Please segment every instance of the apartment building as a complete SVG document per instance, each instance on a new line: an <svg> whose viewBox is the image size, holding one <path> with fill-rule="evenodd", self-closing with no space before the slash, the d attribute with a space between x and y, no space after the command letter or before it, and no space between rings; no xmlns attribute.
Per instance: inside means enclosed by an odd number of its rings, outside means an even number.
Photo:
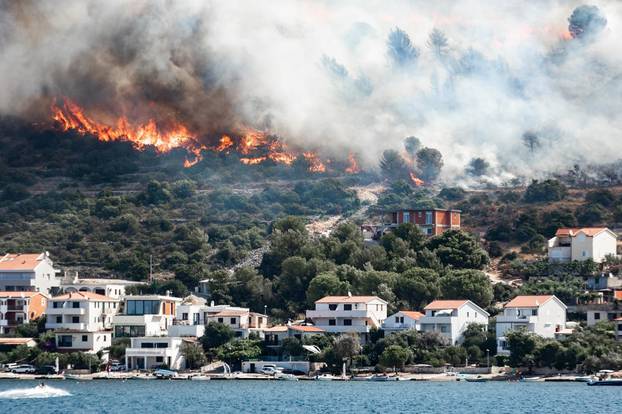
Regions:
<svg viewBox="0 0 622 414"><path fill-rule="evenodd" d="M32 291L28 292L22 292L0 292L0 334L7 334L14 333L18 326L29 322L35 320L44 315L47 305L48 297L41 293Z"/></svg>
<svg viewBox="0 0 622 414"><path fill-rule="evenodd" d="M435 332L446 338L451 345L461 344L464 339L463 335L469 325L475 323L483 325L487 327L489 315L486 311L474 303L468 300L436 300L427 305L424 309L425 315L419 319L420 328L422 332Z"/></svg>
<svg viewBox="0 0 622 414"><path fill-rule="evenodd" d="M60 271L54 268L48 253L21 254L14 254L10 253L0 257L0 291L28 291L44 293L48 295L56 293L61 284Z"/></svg>

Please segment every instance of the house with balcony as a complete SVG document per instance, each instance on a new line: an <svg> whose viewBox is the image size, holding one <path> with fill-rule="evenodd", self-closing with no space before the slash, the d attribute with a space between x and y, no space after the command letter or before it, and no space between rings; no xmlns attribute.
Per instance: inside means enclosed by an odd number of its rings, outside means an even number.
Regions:
<svg viewBox="0 0 622 414"><path fill-rule="evenodd" d="M185 359L182 353L182 347L185 342L196 342L190 339L177 337L168 337L135 337L131 338L130 347L126 348L125 353L125 363L128 370L147 370L156 368L165 365L171 369L177 370L185 368Z"/></svg>
<svg viewBox="0 0 622 414"><path fill-rule="evenodd" d="M505 305L502 314L497 315L496 322L497 354L502 355L509 355L506 338L507 332L515 330L524 330L535 334L545 338L555 338L556 334L561 334L566 327L566 307L563 302L553 295L538 295L534 296L517 296Z"/></svg>
<svg viewBox="0 0 622 414"><path fill-rule="evenodd" d="M178 337L200 337L204 335L207 318L205 317L207 308L205 299L191 294L183 299L181 303L176 308L176 313L173 325L169 327L168 332L169 336Z"/></svg>
<svg viewBox="0 0 622 414"><path fill-rule="evenodd" d="M562 228L558 229L554 237L548 241L548 253L549 261L556 262L584 261L590 259L597 263L601 263L607 255L617 255L617 235L609 229L604 227L586 227L584 228Z"/></svg>
<svg viewBox="0 0 622 414"><path fill-rule="evenodd" d="M6 254L0 257L0 291L24 291L39 292L48 295L56 293L61 284L60 271L54 268L48 253L23 254Z"/></svg>
<svg viewBox="0 0 622 414"><path fill-rule="evenodd" d="M173 325L176 313L176 307L181 303L182 299L166 295L131 295L123 297L122 306L122 311L114 316L112 320L113 330L114 337L134 337L167 336L169 327Z"/></svg>
<svg viewBox="0 0 622 414"><path fill-rule="evenodd" d="M406 330L420 330L419 320L425 315L422 312L404 310L396 313L386 318L382 325L383 331L387 334L393 333Z"/></svg>
<svg viewBox="0 0 622 414"><path fill-rule="evenodd" d="M356 296L348 295L346 296L327 296L315 301L315 310L306 310L306 317L313 322L313 325L329 333L342 333L357 334L363 344L369 340L369 333L372 328L381 328L383 322L387 316L387 302L376 296Z"/></svg>
<svg viewBox="0 0 622 414"><path fill-rule="evenodd" d="M390 222L393 226L398 226L407 223L412 223L417 225L426 235L431 236L440 235L445 231L450 229L459 230L461 225L461 210L452 210L433 208L431 209L403 209L389 212Z"/></svg>
<svg viewBox="0 0 622 414"><path fill-rule="evenodd" d="M119 310L120 300L90 292L70 292L65 294L51 298L48 302L46 328L54 331L57 350L71 352L78 351L97 352L112 345L112 319Z"/></svg>
<svg viewBox="0 0 622 414"><path fill-rule="evenodd" d="M210 311L206 311L207 322L221 323L231 328L235 333L236 337L247 338L251 333L255 333L261 337L264 335L264 331L268 326L268 316L260 313L252 312L247 308L225 307L216 312Z"/></svg>
<svg viewBox="0 0 622 414"><path fill-rule="evenodd" d="M281 346L284 339L292 337L302 341L306 338L315 335L321 335L327 332L323 329L316 326L305 324L288 324L286 325L279 325L264 329L264 342L266 346L275 347Z"/></svg>
<svg viewBox="0 0 622 414"><path fill-rule="evenodd" d="M594 303L577 306L576 312L585 312L587 317L586 318L587 326L593 326L600 322L613 322L618 318L622 317L622 291L616 291L614 297L616 300L612 302L598 304Z"/></svg>
<svg viewBox="0 0 622 414"><path fill-rule="evenodd" d="M47 305L48 298L45 294L33 291L28 292L24 291L18 292L15 291L11 292L0 292L0 334L7 334L14 333L18 326L37 319L42 316L45 312Z"/></svg>
<svg viewBox="0 0 622 414"><path fill-rule="evenodd" d="M72 275L66 275L62 280L60 286L60 293L81 292L90 292L116 299L120 299L126 295L126 288L136 286L140 287L146 285L144 282L140 282L117 279L80 278L76 274Z"/></svg>
<svg viewBox="0 0 622 414"><path fill-rule="evenodd" d="M424 316L419 319L419 323L421 332L435 332L446 338L449 344L454 345L462 343L464 339L463 335L469 325L475 323L483 325L487 327L489 315L485 310L469 300L436 300L427 305L424 309Z"/></svg>

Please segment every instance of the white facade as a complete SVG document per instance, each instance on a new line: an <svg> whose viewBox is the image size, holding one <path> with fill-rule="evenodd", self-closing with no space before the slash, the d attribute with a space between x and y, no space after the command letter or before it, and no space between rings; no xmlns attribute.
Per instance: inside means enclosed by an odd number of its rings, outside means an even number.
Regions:
<svg viewBox="0 0 622 414"><path fill-rule="evenodd" d="M380 328L387 315L387 302L375 296L352 296L327 296L315 302L315 310L306 310L306 317L311 320L315 326L329 333L353 333L358 334L363 342L366 341L369 333L372 328Z"/></svg>
<svg viewBox="0 0 622 414"><path fill-rule="evenodd" d="M157 336L166 336L168 333L168 328L173 325L176 313L176 306L183 300L171 296L151 295L135 295L131 296L126 296L123 300L123 313L114 316L112 322L115 337L134 337Z"/></svg>
<svg viewBox="0 0 622 414"><path fill-rule="evenodd" d="M84 350L96 352L111 345L111 336L112 318L119 310L119 300L89 292L73 292L52 298L48 302L46 328L55 330L57 348L61 350Z"/></svg>
<svg viewBox="0 0 622 414"><path fill-rule="evenodd" d="M25 254L7 254L0 257L0 291L32 291L50 294L60 287L61 279L59 276L60 271L54 268L48 253Z"/></svg>
<svg viewBox="0 0 622 414"><path fill-rule="evenodd" d="M481 324L487 327L489 314L484 310L472 302L467 300L438 300L431 303L424 308L425 314L419 321L422 332L435 332L446 338L451 345L462 343L463 339L463 335L469 325L473 323Z"/></svg>
<svg viewBox="0 0 622 414"><path fill-rule="evenodd" d="M0 334L7 334L13 332L20 325L25 324L42 316L45 312L47 305L48 297L44 294L37 292L0 292Z"/></svg>
<svg viewBox="0 0 622 414"><path fill-rule="evenodd" d="M177 370L185 368L185 359L181 352L184 339L177 337L132 337L130 347L125 349L125 360L128 370L144 370L157 368L159 366L165 365L172 369Z"/></svg>
<svg viewBox="0 0 622 414"><path fill-rule="evenodd" d="M527 331L546 338L554 338L566 325L566 306L555 296L549 295L547 296L518 296L504 306L503 314L497 315L496 322L497 353L501 355L510 355L507 349L506 334L509 331L523 329Z"/></svg>
<svg viewBox="0 0 622 414"><path fill-rule="evenodd" d="M126 288L130 286L141 286L146 283L115 279L98 279L71 277L65 277L61 283L60 288L63 293L76 292L78 291L95 293L116 299L120 299L126 295Z"/></svg>
<svg viewBox="0 0 622 414"><path fill-rule="evenodd" d="M385 332L389 333L412 329L420 331L420 325L419 320L424 316L422 313L413 311L400 311L396 313L387 317L383 323L382 328Z"/></svg>
<svg viewBox="0 0 622 414"><path fill-rule="evenodd" d="M606 228L582 228L580 229L559 229L554 237L548 241L548 252L549 260L557 262L582 261L590 259L597 263L601 263L607 255L617 255L617 234Z"/></svg>

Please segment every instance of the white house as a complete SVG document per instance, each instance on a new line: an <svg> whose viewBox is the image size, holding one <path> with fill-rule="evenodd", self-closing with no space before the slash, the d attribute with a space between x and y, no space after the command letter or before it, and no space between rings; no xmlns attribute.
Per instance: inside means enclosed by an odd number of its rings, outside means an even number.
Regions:
<svg viewBox="0 0 622 414"><path fill-rule="evenodd" d="M555 236L548 241L548 256L550 261L558 262L581 261L590 259L598 263L602 262L607 255L617 255L617 235L612 231L607 228L601 227L587 228L562 228L558 229Z"/></svg>
<svg viewBox="0 0 622 414"><path fill-rule="evenodd" d="M173 325L169 327L168 332L169 336L178 337L200 337L204 335L206 322L205 313L207 309L206 300L197 296L191 294L183 299L181 303L176 308L176 313Z"/></svg>
<svg viewBox="0 0 622 414"><path fill-rule="evenodd" d="M503 314L497 316L496 323L497 353L501 355L510 355L507 348L506 335L508 331L523 329L527 331L546 338L554 338L556 334L566 327L566 306L556 297L552 295L542 295L538 296L518 296L513 299L504 306Z"/></svg>
<svg viewBox="0 0 622 414"><path fill-rule="evenodd" d="M156 336L166 336L168 332L168 328L172 325L176 314L176 307L182 300L182 299L166 295L132 295L126 296L123 300L123 312L114 316L112 322L115 337L133 337Z"/></svg>
<svg viewBox="0 0 622 414"><path fill-rule="evenodd" d="M408 311L404 310L396 313L386 318L382 325L382 329L387 333L392 333L400 331L413 329L416 330L420 330L419 320L425 315L423 313L415 311Z"/></svg>
<svg viewBox="0 0 622 414"><path fill-rule="evenodd" d="M474 303L468 300L436 300L427 305L424 309L425 315L419 319L419 325L422 332L437 332L448 340L453 345L463 342L463 335L469 324L475 323L487 326L488 322L489 314Z"/></svg>
<svg viewBox="0 0 622 414"><path fill-rule="evenodd" d="M185 359L182 353L182 343L195 341L178 337L133 337L131 341L130 347L126 348L125 353L125 362L128 370L141 370L157 368L159 366L165 365L172 369L177 370L185 368Z"/></svg>
<svg viewBox="0 0 622 414"><path fill-rule="evenodd" d="M306 325L288 324L286 325L279 325L264 329L264 341L265 345L274 347L275 346L281 346L283 339L292 337L301 340L314 335L325 334L325 330L319 327L311 325Z"/></svg>
<svg viewBox="0 0 622 414"><path fill-rule="evenodd" d="M119 299L126 295L126 288L132 286L144 286L145 282L140 282L117 279L78 278L77 276L71 277L64 277L61 282L60 289L61 293L78 292L76 291L87 292L91 292L112 298Z"/></svg>
<svg viewBox="0 0 622 414"><path fill-rule="evenodd" d="M227 307L217 312L209 312L207 315L207 323L211 322L220 323L228 326L234 331L236 336L246 338L252 333L256 333L262 338L264 329L267 328L268 316L263 314L252 312L247 308Z"/></svg>
<svg viewBox="0 0 622 414"><path fill-rule="evenodd" d="M0 257L0 291L29 291L40 292L46 294L53 294L60 285L61 279L59 276L60 271L54 268L48 253L25 254L6 254Z"/></svg>
<svg viewBox="0 0 622 414"><path fill-rule="evenodd" d="M306 317L312 321L315 326L329 333L353 333L358 334L363 343L368 340L369 333L372 328L380 328L387 315L387 302L376 296L327 296L316 301L314 310L306 310Z"/></svg>
<svg viewBox="0 0 622 414"><path fill-rule="evenodd" d="M119 300L90 292L71 292L50 299L46 310L47 316L46 328L54 330L57 349L65 351L88 351L97 352L110 346L112 341L112 319L119 309Z"/></svg>

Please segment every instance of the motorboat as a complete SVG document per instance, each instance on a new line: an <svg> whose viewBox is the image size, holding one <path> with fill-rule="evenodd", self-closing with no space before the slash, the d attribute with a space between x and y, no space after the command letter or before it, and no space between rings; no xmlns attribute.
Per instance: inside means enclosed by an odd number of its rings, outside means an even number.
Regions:
<svg viewBox="0 0 622 414"><path fill-rule="evenodd" d="M175 377L177 377L177 372L171 370L165 369L156 369L153 373L154 376L158 379L171 379Z"/></svg>
<svg viewBox="0 0 622 414"><path fill-rule="evenodd" d="M337 378L330 374L321 374L315 376L314 380L319 381L332 381L337 379Z"/></svg>
<svg viewBox="0 0 622 414"><path fill-rule="evenodd" d="M73 374L63 374L63 378L67 380L84 381L89 381L93 379L92 377L88 376Z"/></svg>
<svg viewBox="0 0 622 414"><path fill-rule="evenodd" d="M592 386L622 386L622 379L604 379L602 380L591 380L587 382L587 385Z"/></svg>
<svg viewBox="0 0 622 414"><path fill-rule="evenodd" d="M211 380L211 377L204 375L193 375L195 376L191 376L189 379L193 381L206 381Z"/></svg>
<svg viewBox="0 0 622 414"><path fill-rule="evenodd" d="M389 376L385 374L378 374L371 376L368 381L376 381L380 382L389 381L398 381L400 377L396 376Z"/></svg>
<svg viewBox="0 0 622 414"><path fill-rule="evenodd" d="M372 376L352 376L350 379L350 381L369 381L371 380Z"/></svg>
<svg viewBox="0 0 622 414"><path fill-rule="evenodd" d="M540 377L524 377L526 378L522 378L518 381L523 382L540 382L545 381Z"/></svg>
<svg viewBox="0 0 622 414"><path fill-rule="evenodd" d="M575 377L574 381L579 382L588 382L592 381L596 379L594 376L577 376L579 377Z"/></svg>
<svg viewBox="0 0 622 414"><path fill-rule="evenodd" d="M291 374L286 374L280 373L282 374L276 374L275 377L277 380L290 381L298 381L298 379L295 375Z"/></svg>
<svg viewBox="0 0 622 414"><path fill-rule="evenodd" d="M487 382L488 380L489 379L479 376L475 377L470 377L462 378L467 382Z"/></svg>

